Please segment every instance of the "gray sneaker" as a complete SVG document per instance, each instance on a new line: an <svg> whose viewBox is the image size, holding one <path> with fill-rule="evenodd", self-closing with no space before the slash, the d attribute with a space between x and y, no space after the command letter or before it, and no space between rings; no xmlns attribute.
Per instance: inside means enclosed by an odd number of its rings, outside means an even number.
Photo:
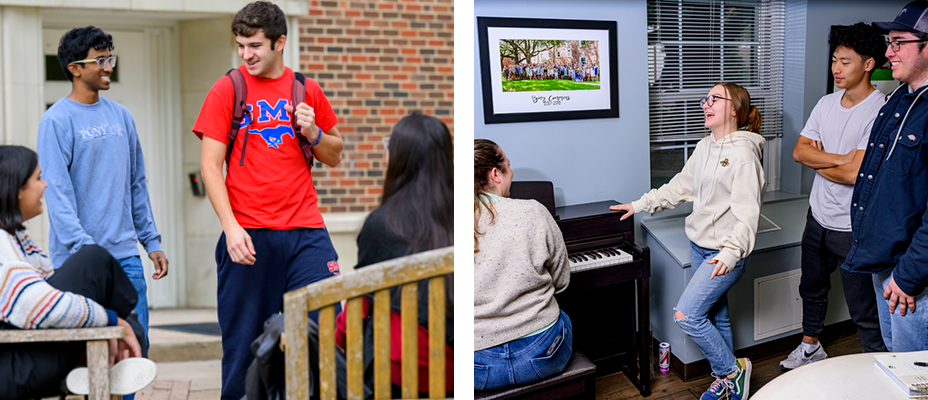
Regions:
<svg viewBox="0 0 928 400"><path fill-rule="evenodd" d="M780 362L780 368L784 371L789 371L807 364L825 359L827 355L820 343L812 344L802 342L797 348L792 351L786 359Z"/></svg>

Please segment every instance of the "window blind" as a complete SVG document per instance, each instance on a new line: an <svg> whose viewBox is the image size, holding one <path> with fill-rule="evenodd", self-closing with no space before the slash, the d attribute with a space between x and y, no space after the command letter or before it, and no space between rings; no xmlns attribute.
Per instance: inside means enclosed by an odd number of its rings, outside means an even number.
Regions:
<svg viewBox="0 0 928 400"><path fill-rule="evenodd" d="M763 117L761 132L766 138L782 137L783 69L785 33L785 5L783 0L742 1L720 0L648 0L648 15L650 143L667 143L699 140L705 135L704 115L699 102L717 82L726 81L736 83L746 88Z"/></svg>

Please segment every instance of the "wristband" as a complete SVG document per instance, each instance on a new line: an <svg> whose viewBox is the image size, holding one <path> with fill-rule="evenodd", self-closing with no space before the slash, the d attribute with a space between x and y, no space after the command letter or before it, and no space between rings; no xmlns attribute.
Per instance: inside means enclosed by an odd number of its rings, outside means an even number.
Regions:
<svg viewBox="0 0 928 400"><path fill-rule="evenodd" d="M319 144L321 140L323 133L321 129L321 128L316 127L319 131L319 135L318 135L316 140L310 143L309 144L310 147L313 147Z"/></svg>

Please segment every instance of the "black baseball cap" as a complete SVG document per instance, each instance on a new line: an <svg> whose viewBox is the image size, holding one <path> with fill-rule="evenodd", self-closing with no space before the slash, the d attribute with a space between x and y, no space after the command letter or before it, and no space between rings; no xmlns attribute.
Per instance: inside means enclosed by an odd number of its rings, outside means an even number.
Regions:
<svg viewBox="0 0 928 400"><path fill-rule="evenodd" d="M871 26L885 33L893 30L900 31L907 31L911 32L916 31L924 33L928 33L928 1L922 0L916 0L907 4L892 22L873 22Z"/></svg>

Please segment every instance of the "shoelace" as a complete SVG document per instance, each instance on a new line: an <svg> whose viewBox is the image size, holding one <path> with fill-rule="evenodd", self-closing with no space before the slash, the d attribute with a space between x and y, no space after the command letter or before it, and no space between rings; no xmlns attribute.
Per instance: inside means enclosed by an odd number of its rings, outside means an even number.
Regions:
<svg viewBox="0 0 928 400"><path fill-rule="evenodd" d="M710 373L715 379L715 380L708 390L710 393L717 394L722 390L722 386L725 386L730 390L724 394L730 397L730 393L734 386L730 379L721 377L714 373Z"/></svg>

